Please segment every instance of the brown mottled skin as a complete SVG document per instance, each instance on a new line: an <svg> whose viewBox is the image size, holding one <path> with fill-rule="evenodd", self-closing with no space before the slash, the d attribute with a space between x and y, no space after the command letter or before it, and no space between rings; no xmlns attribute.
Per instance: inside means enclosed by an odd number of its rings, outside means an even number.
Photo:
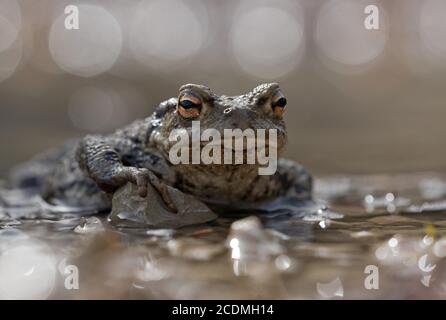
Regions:
<svg viewBox="0 0 446 320"><path fill-rule="evenodd" d="M50 202L61 202L72 205L89 205L104 210L110 207L110 196L116 189L130 181L138 186L140 195L145 197L147 183L151 183L172 210L176 209L165 191L166 184L177 188L186 193L194 195L203 201L211 204L220 203L224 204L251 203L289 195L296 196L303 200L311 199L311 177L301 165L291 161L279 158L276 174L259 176L257 164L222 165L188 164L171 165L168 157L169 151L174 142L169 142L168 138L172 129L185 128L190 130L192 120L200 120L201 130L212 128L217 129L223 136L223 129L278 129L278 151L282 150L286 142L286 127L282 116L273 113L272 98L282 93L277 83L259 85L249 93L237 96L216 95L209 88L200 85L188 84L181 87L179 97L170 99L161 103L150 117L136 121L110 135L89 135L80 141L74 141L37 157L13 171L10 181L15 186L37 186L45 199ZM185 96L192 96L200 100L201 106L199 114L192 119L183 117L179 110L179 101Z"/></svg>

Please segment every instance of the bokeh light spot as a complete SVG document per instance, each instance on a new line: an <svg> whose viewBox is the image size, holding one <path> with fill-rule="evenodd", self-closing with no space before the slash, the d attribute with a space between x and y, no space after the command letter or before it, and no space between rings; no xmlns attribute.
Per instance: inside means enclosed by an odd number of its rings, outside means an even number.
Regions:
<svg viewBox="0 0 446 320"><path fill-rule="evenodd" d="M195 55L201 47L205 39L207 31L207 26L200 23L200 21L206 21L206 17L198 17L192 8L185 2L178 0L157 0L148 2L141 2L137 9L133 22L130 28L130 48L136 60L149 68L156 69L172 68L185 59Z"/></svg>
<svg viewBox="0 0 446 320"><path fill-rule="evenodd" d="M424 2L424 5L421 12L420 21L420 34L422 42L430 52L437 55L442 58L446 58L446 21L445 17L446 11L446 2L443 0L429 0Z"/></svg>
<svg viewBox="0 0 446 320"><path fill-rule="evenodd" d="M110 69L116 61L122 49L122 35L121 28L115 17L102 7L90 5L79 5L79 18L80 24L78 30L67 30L64 25L65 14L60 15L53 24L50 31L49 44L49 48L52 56L59 67L65 71L79 76L90 77L104 72Z"/></svg>
<svg viewBox="0 0 446 320"><path fill-rule="evenodd" d="M23 48L22 41L19 37L8 49L0 53L0 82L4 81L11 76L15 71L19 65L22 58L23 52Z"/></svg>
<svg viewBox="0 0 446 320"><path fill-rule="evenodd" d="M243 71L256 77L260 77L266 79L274 79L285 75L293 71L299 63L303 55L304 45L303 17L297 17L286 11L280 8L268 7L259 7L241 13L235 18L231 33L232 47L236 59Z"/></svg>
<svg viewBox="0 0 446 320"><path fill-rule="evenodd" d="M6 19L9 23L13 25L16 30L20 30L21 29L22 21L22 16L21 9L17 1L15 0L0 0L0 16L1 16ZM3 31L0 31L0 35L1 33Z"/></svg>
<svg viewBox="0 0 446 320"><path fill-rule="evenodd" d="M316 45L319 51L319 55L323 63L332 70L342 73L348 73L359 71L361 67L373 61L384 51L388 36L386 23L383 7L379 7L380 20L379 21L379 30L369 30L365 28L364 23L365 18L364 9L370 2L362 0L330 0L323 5L320 10L317 17L314 37Z"/></svg>
<svg viewBox="0 0 446 320"><path fill-rule="evenodd" d="M0 15L0 53L5 50L11 47L12 43L13 44L17 37L18 33L18 31L15 26L10 23L7 19Z"/></svg>

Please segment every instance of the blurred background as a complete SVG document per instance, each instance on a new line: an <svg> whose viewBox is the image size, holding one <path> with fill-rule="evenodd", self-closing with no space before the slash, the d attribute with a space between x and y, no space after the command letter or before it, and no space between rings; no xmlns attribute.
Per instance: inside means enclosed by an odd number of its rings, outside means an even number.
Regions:
<svg viewBox="0 0 446 320"><path fill-rule="evenodd" d="M185 83L206 84L218 94L236 95L250 90L261 82L279 81L289 101L286 119L290 131L286 156L301 162L317 175L336 173L388 173L419 171L446 171L446 103L446 1L442 0L276 0L272 1L262 0L157 0L131 1L0 0L0 175L4 175L11 166L67 139L95 132L109 132L136 119L150 115L158 103L177 94L179 86ZM366 30L364 7L373 3L379 7L379 30ZM79 9L79 30L67 30L64 25L66 5L76 5Z"/></svg>

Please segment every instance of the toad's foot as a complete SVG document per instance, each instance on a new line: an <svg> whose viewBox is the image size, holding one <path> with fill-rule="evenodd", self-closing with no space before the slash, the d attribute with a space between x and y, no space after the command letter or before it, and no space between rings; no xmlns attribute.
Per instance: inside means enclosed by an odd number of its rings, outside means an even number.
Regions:
<svg viewBox="0 0 446 320"><path fill-rule="evenodd" d="M167 185L158 178L154 173L149 170L144 168L126 167L123 173L127 181L134 183L138 188L138 194L142 197L147 197L147 186L149 182L160 195L168 209L173 212L178 212L178 208L177 208L168 191Z"/></svg>

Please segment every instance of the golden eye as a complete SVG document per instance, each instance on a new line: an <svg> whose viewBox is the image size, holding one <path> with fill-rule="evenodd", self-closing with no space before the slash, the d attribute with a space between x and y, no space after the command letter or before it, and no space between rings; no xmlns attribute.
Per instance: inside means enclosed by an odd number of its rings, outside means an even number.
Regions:
<svg viewBox="0 0 446 320"><path fill-rule="evenodd" d="M281 116L283 115L287 104L287 100L286 99L282 94L279 94L272 98L272 108L275 116Z"/></svg>
<svg viewBox="0 0 446 320"><path fill-rule="evenodd" d="M201 109L202 103L200 99L192 95L184 95L179 99L179 103L178 104L177 109L181 116L185 118L195 118L199 116Z"/></svg>

